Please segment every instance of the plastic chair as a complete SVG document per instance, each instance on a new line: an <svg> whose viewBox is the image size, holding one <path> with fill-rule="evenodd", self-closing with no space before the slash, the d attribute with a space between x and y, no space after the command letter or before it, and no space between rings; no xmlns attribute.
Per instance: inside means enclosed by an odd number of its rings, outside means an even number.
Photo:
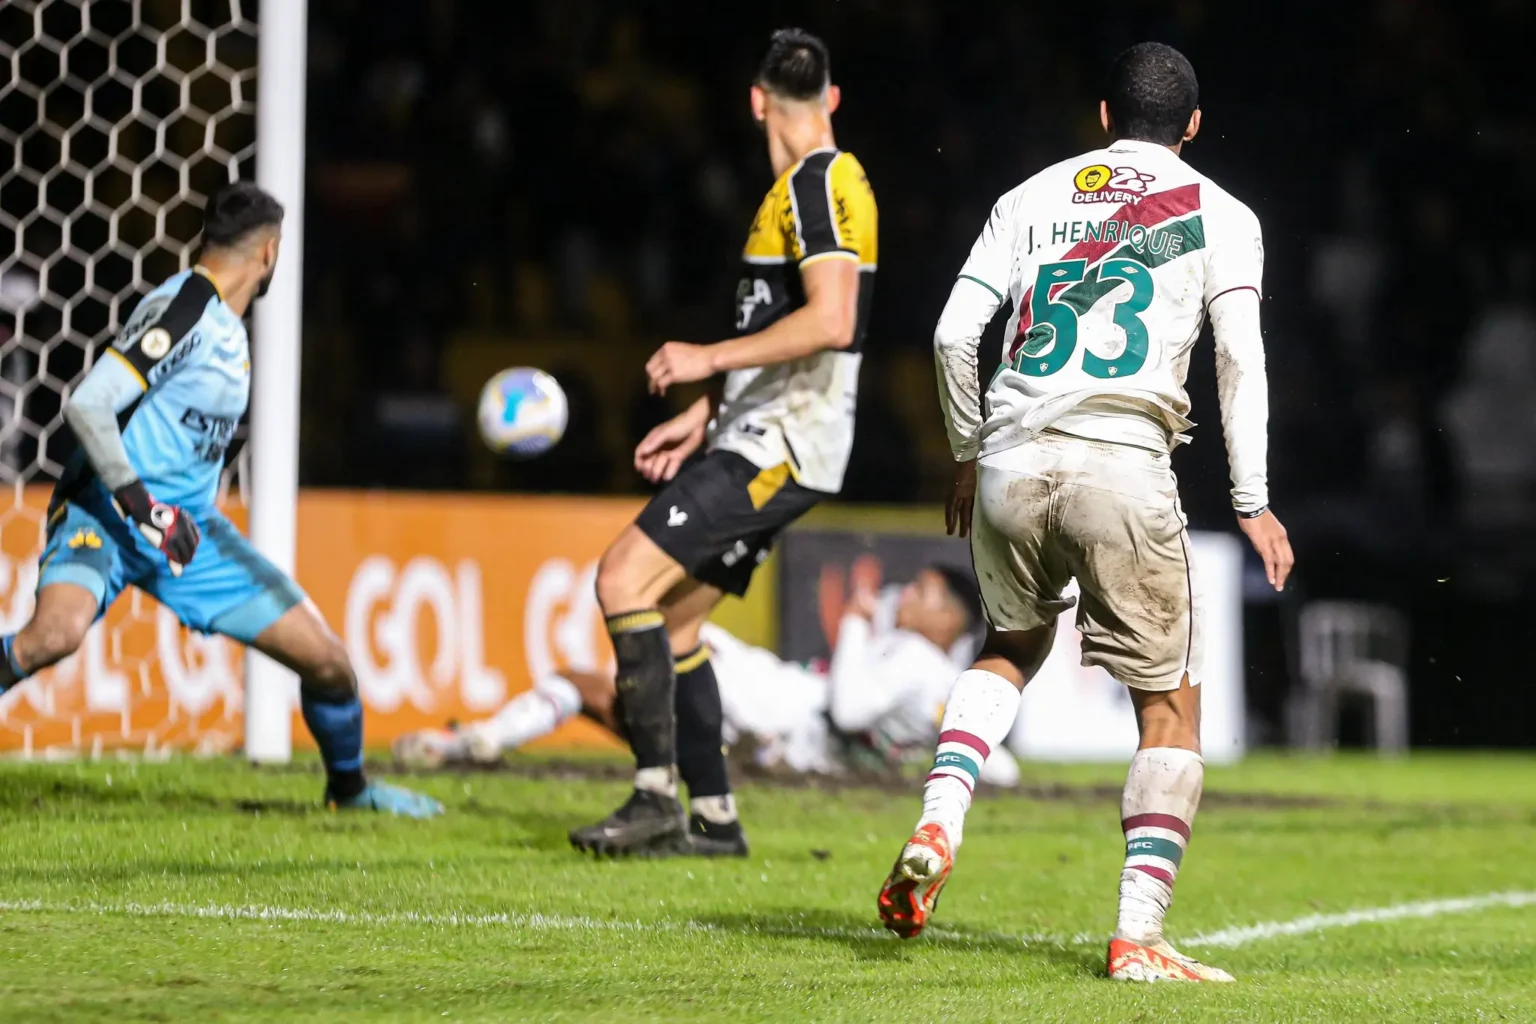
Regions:
<svg viewBox="0 0 1536 1024"><path fill-rule="evenodd" d="M1408 745L1407 677L1408 629L1404 616L1387 606L1341 602L1314 602L1302 608L1299 618L1301 688L1292 694L1288 709L1288 732L1292 746L1318 749L1336 745L1340 698L1363 697L1371 701L1371 723L1375 747L1382 753L1402 753Z"/></svg>

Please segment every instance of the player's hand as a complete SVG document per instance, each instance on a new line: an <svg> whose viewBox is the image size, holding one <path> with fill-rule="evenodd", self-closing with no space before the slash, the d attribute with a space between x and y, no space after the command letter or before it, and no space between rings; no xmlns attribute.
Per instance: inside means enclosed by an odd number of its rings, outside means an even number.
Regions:
<svg viewBox="0 0 1536 1024"><path fill-rule="evenodd" d="M682 465L704 442L709 418L709 400L702 397L681 414L651 430L636 448L634 462L636 470L650 482L657 483L673 479Z"/></svg>
<svg viewBox="0 0 1536 1024"><path fill-rule="evenodd" d="M712 347L669 340L647 361L646 368L650 392L664 395L669 386L690 383L704 380L714 375L715 371Z"/></svg>
<svg viewBox="0 0 1536 1024"><path fill-rule="evenodd" d="M1265 564L1267 579L1276 591L1283 591L1285 583L1294 564L1294 557L1286 530L1276 516L1267 510L1258 516L1250 518L1238 517L1238 523Z"/></svg>
<svg viewBox="0 0 1536 1024"><path fill-rule="evenodd" d="M878 607L880 590L882 580L881 565L876 557L865 555L855 560L850 569L849 575L850 593L845 609L845 614L854 614L871 621Z"/></svg>
<svg viewBox="0 0 1536 1024"><path fill-rule="evenodd" d="M185 565L191 561L200 541L200 531L195 521L181 508L155 501L141 482L136 481L114 491L114 504L121 515L132 521L144 537L167 557L172 575L180 576Z"/></svg>
<svg viewBox="0 0 1536 1024"><path fill-rule="evenodd" d="M946 530L949 535L965 538L969 535L977 486L977 463L975 459L957 464L957 473L949 500L946 506Z"/></svg>

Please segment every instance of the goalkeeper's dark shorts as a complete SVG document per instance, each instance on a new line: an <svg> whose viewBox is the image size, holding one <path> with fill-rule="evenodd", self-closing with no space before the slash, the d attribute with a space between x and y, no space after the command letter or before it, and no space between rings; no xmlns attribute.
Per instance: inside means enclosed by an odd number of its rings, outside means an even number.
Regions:
<svg viewBox="0 0 1536 1024"><path fill-rule="evenodd" d="M779 533L829 494L800 486L793 478L788 463L764 470L737 453L715 449L686 467L651 499L635 521L640 530L686 570L690 577L732 595L743 596L758 565L767 558Z"/></svg>

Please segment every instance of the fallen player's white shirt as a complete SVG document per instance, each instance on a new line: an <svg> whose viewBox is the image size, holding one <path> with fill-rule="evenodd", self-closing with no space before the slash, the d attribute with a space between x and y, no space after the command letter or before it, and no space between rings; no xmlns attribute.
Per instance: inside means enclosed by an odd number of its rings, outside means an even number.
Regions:
<svg viewBox="0 0 1536 1024"><path fill-rule="evenodd" d="M798 772L835 774L845 770L838 733L869 736L877 748L931 748L936 740L942 709L957 675L969 661L969 643L951 654L917 633L879 625L852 613L841 621L831 664L825 673L781 659L771 652L745 643L717 625L706 623L701 636L709 646L720 691L728 744L750 735L759 745L759 760L766 765L782 765ZM1008 750L996 749L982 770L981 781L1000 786L1015 785L1019 778L1019 768Z"/></svg>
<svg viewBox="0 0 1536 1024"><path fill-rule="evenodd" d="M713 652L711 659L721 695L725 740L731 744L749 736L757 742L759 762L767 766L782 765L798 772L837 774L847 769L847 754L864 746L884 758L907 755L928 757L936 743L944 704L959 673L971 663L974 641L965 637L948 653L915 632L894 628L901 588L889 587L880 595L872 621L850 614L841 621L832 659L824 672L786 661L769 651L747 644L717 625L705 624L701 637ZM398 738L394 754L407 764L432 768L447 763L494 762L505 752L547 735L582 710L582 695L573 682L556 673L540 678L491 717L454 729L420 729ZM998 747L983 766L981 781L1000 786L1016 785L1021 773L1010 752Z"/></svg>

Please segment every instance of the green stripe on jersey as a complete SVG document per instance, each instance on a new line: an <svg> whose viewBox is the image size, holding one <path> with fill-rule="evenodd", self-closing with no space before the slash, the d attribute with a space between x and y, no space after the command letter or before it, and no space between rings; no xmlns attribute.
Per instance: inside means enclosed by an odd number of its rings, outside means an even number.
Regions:
<svg viewBox="0 0 1536 1024"><path fill-rule="evenodd" d="M959 278L963 280L968 280L976 284L981 286L990 292L1000 301L1004 301L1005 296L990 284L974 276L967 274L960 274Z"/></svg>

